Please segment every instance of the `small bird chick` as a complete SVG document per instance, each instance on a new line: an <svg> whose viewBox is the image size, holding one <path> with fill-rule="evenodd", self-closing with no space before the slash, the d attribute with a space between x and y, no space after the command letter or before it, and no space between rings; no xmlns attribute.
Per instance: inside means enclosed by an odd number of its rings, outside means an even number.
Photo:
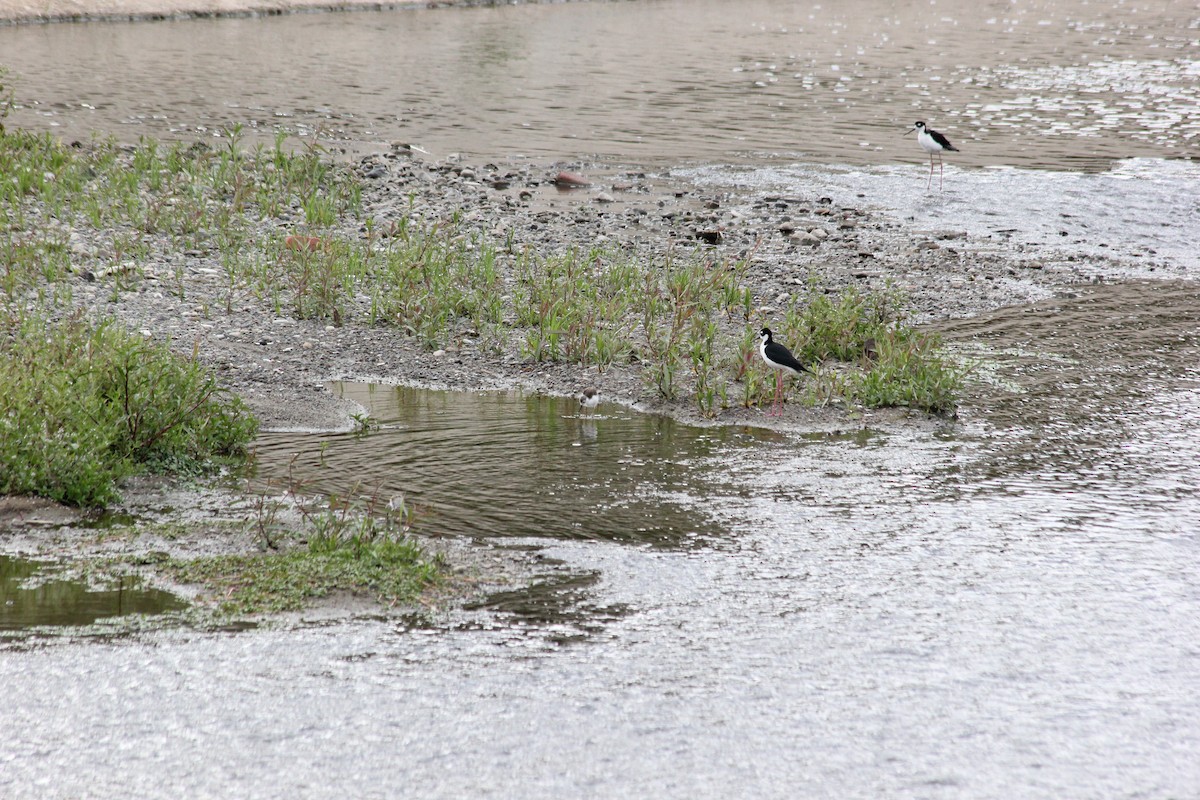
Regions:
<svg viewBox="0 0 1200 800"><path fill-rule="evenodd" d="M578 397L580 408L587 413L592 413L598 405L601 398L601 394L599 389L594 387L586 387Z"/></svg>

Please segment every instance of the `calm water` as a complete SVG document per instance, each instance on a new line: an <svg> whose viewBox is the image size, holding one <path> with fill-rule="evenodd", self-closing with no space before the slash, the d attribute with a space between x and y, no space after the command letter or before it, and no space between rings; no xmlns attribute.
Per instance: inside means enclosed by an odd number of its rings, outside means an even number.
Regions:
<svg viewBox="0 0 1200 800"><path fill-rule="evenodd" d="M93 586L76 579L68 579L56 574L56 565L36 562L0 555L0 636L10 632L42 627L87 626L97 622L133 614L156 615L183 609L186 605L181 599L160 590L143 588L140 579L132 577L119 578L114 586Z"/></svg>
<svg viewBox="0 0 1200 800"><path fill-rule="evenodd" d="M707 476L694 470L695 460L744 444L780 438L766 430L687 427L666 418L637 414L614 407L599 415L581 416L575 401L507 393L443 393L403 387L338 384L338 393L361 403L382 427L380 434L362 440L353 434L298 437L294 434L268 434L258 441L259 478L282 488L290 477L311 491L328 494L361 479L360 493L387 500L400 495L415 506L424 526L438 533L485 537L544 536L569 539L589 539L681 548L698 546L722 532L709 518L677 499L702 494Z"/></svg>
<svg viewBox="0 0 1200 800"><path fill-rule="evenodd" d="M594 419L580 418L569 401L509 394L460 395L345 385L383 424L371 437L264 435L258 477L278 482L292 468L314 490L363 489L416 502L429 529L489 546L534 548L561 564L534 587L459 613L232 635L166 630L131 641L9 650L0 657L0 703L7 726L0 757L0 797L609 797L1190 798L1200 780L1200 336L1195 283L1165 281L1089 287L1070 297L939 325L987 387L957 422L817 434L690 428L603 404ZM365 151L401 138L442 157L633 160L754 192L812 191L887 208L906 229L948 228L1077 257L1104 277L1195 276L1197 59L1200 16L1185 3L804 3L665 0L126 25L74 25L0 29L0 60L19 72L17 121L78 136L95 127L121 135L209 135L234 122L265 133L279 128ZM943 196L925 197L923 156L899 133L921 117L959 143Z"/></svg>
<svg viewBox="0 0 1200 800"><path fill-rule="evenodd" d="M1195 157L1200 124L1200 23L1194 5L1173 0L1000 2L855 0L841 3L780 0L661 0L220 20L9 27L0 30L0 63L10 66L21 107L12 120L83 138L96 128L121 136L210 136L235 123L268 135L279 129L356 149L376 149L395 139L415 143L437 158L456 151L484 161L525 155L541 159L605 158L658 164L740 162L865 164L921 163L923 155L901 132L917 119L927 120L961 146L955 165L1104 170L1112 161L1133 157Z"/></svg>

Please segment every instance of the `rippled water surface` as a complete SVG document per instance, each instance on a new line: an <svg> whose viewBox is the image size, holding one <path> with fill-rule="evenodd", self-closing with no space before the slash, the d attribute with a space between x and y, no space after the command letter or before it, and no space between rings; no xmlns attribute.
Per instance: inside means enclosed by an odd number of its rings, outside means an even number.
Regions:
<svg viewBox="0 0 1200 800"><path fill-rule="evenodd" d="M0 661L0 692L11 726L0 792L49 785L68 794L191 796L234 785L242 796L565 797L1187 797L1200 782L1200 602L1200 361L1196 292L1189 282L1098 286L1064 298L940 326L954 350L979 362L978 377L993 387L954 424L816 435L693 429L604 404L586 419L567 400L506 394L466 395L344 385L376 415L381 429L368 437L272 434L260 441L261 479L295 474L326 490L358 480L371 491L401 491L424 508L426 524L504 546L534 547L565 564L528 592L508 593L465 615L226 636L162 631L151 648L112 644L7 653ZM118 745L112 738L76 735L118 725L122 768L97 767Z"/></svg>
<svg viewBox="0 0 1200 800"><path fill-rule="evenodd" d="M1111 161L1138 156L1194 157L1200 128L1200 16L1193 4L1166 0L1100 3L1083 0L1032 0L1028 2L792 2L788 0L664 0L657 2L596 3L166 22L149 25L83 24L0 28L0 62L12 67L23 106L12 119L79 137L99 128L123 137L213 135L233 123L261 133L281 130L369 149L396 139L421 145L437 158L456 151L481 159L602 157L645 162L797 160L853 164L920 163L922 153L900 133L918 118L947 133L963 149L955 164L1103 170Z"/></svg>
<svg viewBox="0 0 1200 800"><path fill-rule="evenodd" d="M505 393L464 394L341 383L339 393L362 404L382 428L367 440L350 433L332 436L265 435L258 443L259 478L283 486L287 480L299 481L314 491L340 491L360 475L362 494L377 494L384 501L401 495L418 510L426 527L448 534L488 537L544 536L686 547L714 532L711 520L673 499L681 493L697 491L705 477L691 468L696 458L774 436L767 431L691 428L664 418L631 413L614 406L599 414L581 415L573 398L552 399Z"/></svg>
<svg viewBox="0 0 1200 800"><path fill-rule="evenodd" d="M535 548L551 564L531 589L496 596L467 611L228 635L169 628L134 640L10 648L0 655L0 797L512 797L1163 798L1195 796L1200 777L1200 296L1194 282L1128 279L1197 277L1196 148L1200 15L1189 2L823 2L664 0L154 23L0 28L0 61L14 68L21 106L8 121L80 136L95 128L122 136L210 136L237 122L252 132L288 131L369 151L396 139L483 159L605 157L654 164L754 192L818 192L839 202L882 208L908 230L953 229L1016 254L1028 243L1077 261L1099 283L1058 298L936 326L979 383L957 421L814 433L692 428L606 403L586 418L566 399L499 393L470 395L342 384L380 423L371 436L267 434L259 442L258 478L265 486L300 478L314 491L360 491L414 502L427 530L487 547ZM925 194L925 157L900 132L922 117L963 147L948 167L945 193Z"/></svg>

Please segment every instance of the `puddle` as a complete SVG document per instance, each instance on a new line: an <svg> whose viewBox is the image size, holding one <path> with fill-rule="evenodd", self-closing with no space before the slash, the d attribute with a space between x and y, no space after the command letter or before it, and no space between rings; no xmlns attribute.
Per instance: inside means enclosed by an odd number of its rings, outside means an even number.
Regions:
<svg viewBox="0 0 1200 800"><path fill-rule="evenodd" d="M43 627L86 627L102 621L132 615L157 615L185 609L188 605L175 595L161 590L144 588L139 577L123 576L104 588L97 588L78 580L55 577L62 566L0 555L0 631L6 632L26 630Z"/></svg>
<svg viewBox="0 0 1200 800"><path fill-rule="evenodd" d="M778 438L778 433L752 428L699 428L605 404L594 413L580 414L576 399L507 392L466 393L354 383L336 383L335 392L364 406L377 427L370 435L271 433L259 438L253 476L268 493L296 483L303 493L344 495L351 490L382 505L400 496L413 508L422 534L471 537L501 545L533 537L542 546L553 541L602 542L657 549L686 550L714 547L728 534L705 509L705 496L723 494L721 471L707 466L719 463L723 453ZM489 609L513 625L537 629L561 643L585 638L626 612L620 605L597 607L593 598L597 577L555 564L527 588L486 598L473 609Z"/></svg>
<svg viewBox="0 0 1200 800"><path fill-rule="evenodd" d="M724 451L775 437L771 432L747 428L695 428L664 417L639 414L603 404L594 415L579 414L576 400L505 392L465 393L339 382L332 387L341 396L362 403L379 428L368 436L271 433L258 439L256 479L282 487L291 479L310 492L343 494L353 487L383 503L401 495L415 508L424 532L484 538L529 537L575 540L602 540L671 548L697 547L724 534L697 507L720 478L719 472L696 467Z"/></svg>

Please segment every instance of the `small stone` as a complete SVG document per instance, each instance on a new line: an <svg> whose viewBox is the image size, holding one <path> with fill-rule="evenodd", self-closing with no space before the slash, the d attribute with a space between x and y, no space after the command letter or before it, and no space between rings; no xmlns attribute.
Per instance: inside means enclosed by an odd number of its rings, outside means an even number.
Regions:
<svg viewBox="0 0 1200 800"><path fill-rule="evenodd" d="M606 192L599 192L595 197L595 201L598 203L603 203L605 204L614 202L615 198L610 194Z"/></svg>

